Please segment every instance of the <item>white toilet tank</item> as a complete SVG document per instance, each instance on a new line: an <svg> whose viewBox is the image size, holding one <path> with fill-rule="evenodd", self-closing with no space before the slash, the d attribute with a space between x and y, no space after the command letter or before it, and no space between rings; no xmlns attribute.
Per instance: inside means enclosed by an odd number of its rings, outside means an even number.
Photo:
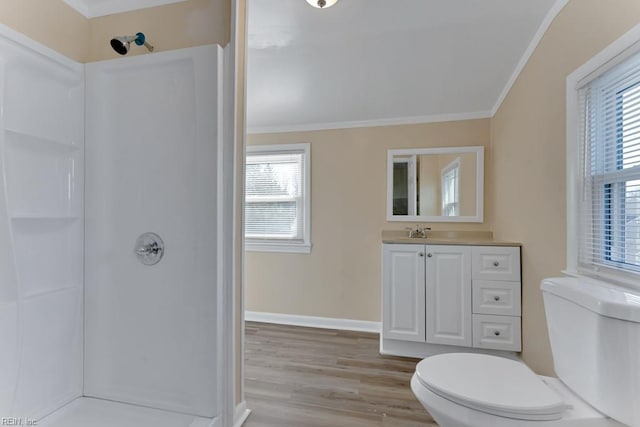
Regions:
<svg viewBox="0 0 640 427"><path fill-rule="evenodd" d="M558 376L564 383L591 405L609 417L633 427L640 427L640 291L634 291L593 279L568 277L543 279L542 288L555 369Z"/></svg>

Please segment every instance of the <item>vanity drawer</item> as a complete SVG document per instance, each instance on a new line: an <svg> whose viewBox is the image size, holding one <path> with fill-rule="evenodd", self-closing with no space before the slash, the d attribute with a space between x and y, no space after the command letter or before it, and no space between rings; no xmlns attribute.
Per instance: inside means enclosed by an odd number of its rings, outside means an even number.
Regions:
<svg viewBox="0 0 640 427"><path fill-rule="evenodd" d="M477 348L501 350L514 351L521 351L521 318L513 316L502 316L473 314L473 347Z"/></svg>
<svg viewBox="0 0 640 427"><path fill-rule="evenodd" d="M472 285L472 305L474 314L487 314L513 316L521 316L521 286L520 282L497 281L473 280Z"/></svg>
<svg viewBox="0 0 640 427"><path fill-rule="evenodd" d="M489 280L520 281L520 247L488 246L472 247L472 279Z"/></svg>

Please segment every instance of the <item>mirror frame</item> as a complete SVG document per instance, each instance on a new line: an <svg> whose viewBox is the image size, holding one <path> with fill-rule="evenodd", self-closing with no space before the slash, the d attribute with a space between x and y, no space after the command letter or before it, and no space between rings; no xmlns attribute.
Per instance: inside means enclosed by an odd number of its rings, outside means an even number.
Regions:
<svg viewBox="0 0 640 427"><path fill-rule="evenodd" d="M484 191L484 146L469 146L467 147L447 147L412 149L390 149L387 153L387 221L394 222L463 222L483 223ZM453 217L443 216L409 215L393 215L393 156L425 155L434 154L456 154L458 153L476 153L476 215L470 216L457 216Z"/></svg>

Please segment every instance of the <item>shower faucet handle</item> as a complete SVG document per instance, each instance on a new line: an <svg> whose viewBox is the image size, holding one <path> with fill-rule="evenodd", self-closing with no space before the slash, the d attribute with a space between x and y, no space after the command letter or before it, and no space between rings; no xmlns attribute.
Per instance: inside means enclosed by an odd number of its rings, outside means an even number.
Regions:
<svg viewBox="0 0 640 427"><path fill-rule="evenodd" d="M148 232L141 235L136 241L134 248L134 253L140 262L146 265L153 265L159 262L163 256L165 247L162 239L155 233Z"/></svg>
<svg viewBox="0 0 640 427"><path fill-rule="evenodd" d="M136 249L136 253L140 255L155 254L159 252L160 248L156 242L151 243L140 246Z"/></svg>

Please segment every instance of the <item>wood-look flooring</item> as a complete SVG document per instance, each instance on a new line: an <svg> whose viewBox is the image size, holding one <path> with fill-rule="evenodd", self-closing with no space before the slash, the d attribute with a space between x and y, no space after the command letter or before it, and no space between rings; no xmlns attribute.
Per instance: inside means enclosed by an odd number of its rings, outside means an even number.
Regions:
<svg viewBox="0 0 640 427"><path fill-rule="evenodd" d="M414 359L380 356L379 351L379 339L377 334L341 331L247 322L246 327L245 362L245 394L248 406L253 411L243 426L248 427L429 427L437 425L414 396L410 388L410 379L419 360Z"/></svg>

